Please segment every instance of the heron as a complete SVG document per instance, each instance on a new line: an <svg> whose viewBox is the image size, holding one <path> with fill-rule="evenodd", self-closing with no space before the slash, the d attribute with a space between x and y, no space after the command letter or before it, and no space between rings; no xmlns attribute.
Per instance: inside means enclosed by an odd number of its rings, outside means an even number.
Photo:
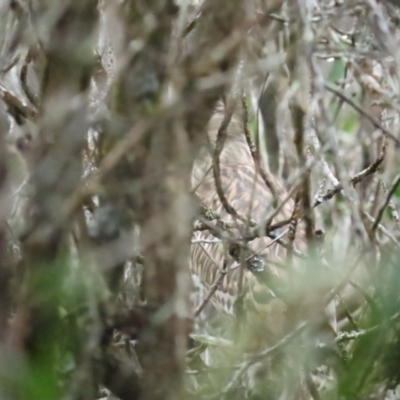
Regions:
<svg viewBox="0 0 400 400"><path fill-rule="evenodd" d="M209 291L221 272L221 268L228 262L227 271L210 301L216 309L232 316L235 312L235 304L240 294L244 300L245 309L262 315L265 325L272 335L279 335L282 331L285 320L286 304L280 298L275 289L259 279L250 267L241 272L238 260L227 256L226 243L216 240L212 232L205 230L195 232L191 252L191 273L195 287L204 295ZM226 139L219 158L222 189L229 203L237 212L262 225L273 209L274 198L270 188L257 171L256 165L245 136L243 120L234 112L228 126ZM234 224L237 220L225 209L217 190L212 165L213 157L212 150L216 142L217 134L225 115L223 106L219 104L208 125L208 146L204 147L194 165L192 175L192 186L202 205L218 215L221 220ZM259 236L248 244L247 260L255 255L263 260L263 273L272 283L287 278L288 271L279 266L286 254L286 249L276 240L267 236ZM289 220L293 212L294 203L293 199L289 199L276 216L274 223ZM286 198L287 192L273 175L267 171L268 181L272 183L278 201ZM298 247L304 244L304 230L299 226L294 245ZM286 226L274 232L278 237L288 226Z"/></svg>
<svg viewBox="0 0 400 400"><path fill-rule="evenodd" d="M333 337L336 325L334 304L325 307L320 293L304 293L305 286L296 294L287 293L292 291L299 274L295 262L291 263L286 262L287 248L276 238L283 237L289 226L284 225L276 229L274 237L261 234L245 245L245 256L236 257L232 248L232 237L226 239L223 235L217 239L212 229L195 231L192 239L190 266L193 282L201 301L214 291L209 299L217 315L236 316L240 299L245 317L245 333L248 334L245 351L256 352L274 345L288 333L303 316L308 301L303 298L313 298L313 306L309 307L307 318L313 315L316 330L328 330L329 340ZM295 201L288 194L277 178L266 170L267 180L260 175L245 135L245 124L236 111L232 116L226 132L226 137L222 151L219 157L221 187L228 203L242 216L262 227L278 202L286 201L274 218L274 223L294 220ZM230 226L238 225L237 237L243 236L243 223L227 210L217 189L213 164L213 150L216 144L218 132L224 120L225 111L223 106L219 104L209 123L207 132L208 145L202 149L194 163L192 174L192 187L202 206L209 210ZM305 227L300 223L297 227L294 243L294 250L301 254L306 251ZM309 398L309 393L304 384L304 376L300 372L298 384L293 390L292 396L306 396L301 398ZM261 375L259 365L253 372L249 371L248 380L250 389L257 387L253 378ZM265 381L265 375L261 374L264 383L270 379L275 382L274 373ZM250 261L255 258L260 262L255 267ZM283 390L289 390L290 385L283 385ZM314 335L312 341L318 342ZM300 315L295 315L300 308Z"/></svg>

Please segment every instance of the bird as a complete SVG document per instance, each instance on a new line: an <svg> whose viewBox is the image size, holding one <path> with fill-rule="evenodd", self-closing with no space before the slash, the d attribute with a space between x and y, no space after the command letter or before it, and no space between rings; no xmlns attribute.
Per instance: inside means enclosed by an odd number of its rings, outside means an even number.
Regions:
<svg viewBox="0 0 400 400"><path fill-rule="evenodd" d="M287 250L280 242L272 237L261 235L248 243L240 257L235 254L236 246L232 244L232 238L217 240L212 230L202 229L193 232L190 256L190 269L198 303L203 304L208 298L211 305L208 312L212 314L218 325L224 319L237 321L240 299L245 322L240 329L240 342L245 353L259 354L262 349L271 348L306 320L314 319L307 337L302 338L302 343L311 343L311 351L317 351L322 338L330 347L335 334L335 311L332 305L325 307L318 288L308 287L307 282L298 284L304 270L301 262L286 263ZM221 187L228 202L240 216L246 216L260 226L264 226L275 205L287 200L273 219L274 224L294 219L295 202L276 177L266 170L267 180L260 175L245 135L245 123L236 109L226 130L226 138L219 158ZM194 162L191 179L192 189L202 206L230 226L240 225L236 217L226 210L218 190L213 169L213 155L219 130L225 121L226 110L223 104L219 103L209 123L207 131L207 142ZM277 393L286 393L285 398L310 399L310 392L304 382L308 378L297 361L291 361L290 367L282 367L279 355L268 363L259 363L248 369L246 385L251 394L265 396L272 386L273 398L281 398ZM297 227L293 247L299 254L306 253L307 247L304 225L300 222ZM283 236L289 225L283 225L274 232L276 237ZM293 380L293 374L288 370L298 371L297 384ZM207 352L206 361L212 365L212 356ZM311 378L318 383L319 375L313 373ZM235 233L239 238L244 232L236 228ZM233 322L233 337L235 341L235 328L240 326ZM203 319L207 320L208 314L204 312Z"/></svg>
<svg viewBox="0 0 400 400"><path fill-rule="evenodd" d="M225 263L228 263L227 272L210 300L215 309L231 316L235 315L235 303L242 294L245 311L257 315L273 338L279 336L284 328L287 306L276 291L279 281L287 279L288 271L278 264L285 258L286 249L274 239L264 236L256 238L249 243L246 256L249 261L254 257L262 263L263 274L266 278L263 283L251 269L251 265L241 273L239 266L239 259L227 255L226 243L216 240L212 232L208 230L194 232L191 254L190 267L194 286L204 297L211 289ZM262 225L273 209L274 197L266 182L259 174L244 133L244 123L238 112L234 112L227 128L227 136L219 160L220 165L221 185L228 202L238 213L251 219ZM216 214L222 220L228 223L235 223L235 219L225 208L217 191L212 165L213 150L219 129L224 119L225 113L224 105L219 103L209 123L207 133L209 146L204 146L194 164L192 172L192 187L202 206ZM290 219L294 208L294 199L289 199L273 221L275 223ZM267 171L268 181L272 183L279 203L287 196L287 192L273 175ZM301 226L296 234L295 246L305 245L304 231ZM288 226L276 230L275 234L280 235ZM241 285L241 275L243 280Z"/></svg>

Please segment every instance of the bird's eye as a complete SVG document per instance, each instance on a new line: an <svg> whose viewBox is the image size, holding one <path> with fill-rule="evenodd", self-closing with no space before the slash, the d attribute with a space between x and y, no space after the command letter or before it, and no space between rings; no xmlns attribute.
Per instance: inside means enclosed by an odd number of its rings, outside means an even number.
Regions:
<svg viewBox="0 0 400 400"><path fill-rule="evenodd" d="M265 263L263 259L256 255L254 255L247 261L246 266L251 272L263 272L265 269Z"/></svg>

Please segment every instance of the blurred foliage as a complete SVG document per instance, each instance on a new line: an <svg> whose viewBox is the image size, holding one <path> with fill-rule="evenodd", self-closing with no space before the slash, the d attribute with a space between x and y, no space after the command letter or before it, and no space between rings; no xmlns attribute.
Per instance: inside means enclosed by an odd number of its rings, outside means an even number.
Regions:
<svg viewBox="0 0 400 400"><path fill-rule="evenodd" d="M394 1L326 1L120 0L0 1L0 400L162 400L166 399L283 400L400 400L400 252L399 117L399 10ZM215 209L209 208L193 183L198 161L214 181L205 183ZM240 163L252 138L256 144L250 165ZM225 203L217 184L218 167L226 197ZM195 282L203 285L197 294L190 280L189 265ZM253 222L253 211L264 207L262 217ZM205 265L213 264L211 285ZM269 243L260 251L253 247L267 239ZM245 214L239 208L241 199L247 200ZM259 178L265 191L256 192ZM254 169L260 177L245 174ZM212 148L210 159L201 159ZM271 200L272 188L279 198ZM243 179L234 178L238 169Z"/></svg>

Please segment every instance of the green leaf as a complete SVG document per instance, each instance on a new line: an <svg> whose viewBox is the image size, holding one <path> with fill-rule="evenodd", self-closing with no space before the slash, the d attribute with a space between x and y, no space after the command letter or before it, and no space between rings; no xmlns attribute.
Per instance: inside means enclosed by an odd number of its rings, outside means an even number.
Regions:
<svg viewBox="0 0 400 400"><path fill-rule="evenodd" d="M345 70L345 63L342 59L338 58L334 60L333 64L328 76L328 81L332 83L335 83L342 78L343 78Z"/></svg>

